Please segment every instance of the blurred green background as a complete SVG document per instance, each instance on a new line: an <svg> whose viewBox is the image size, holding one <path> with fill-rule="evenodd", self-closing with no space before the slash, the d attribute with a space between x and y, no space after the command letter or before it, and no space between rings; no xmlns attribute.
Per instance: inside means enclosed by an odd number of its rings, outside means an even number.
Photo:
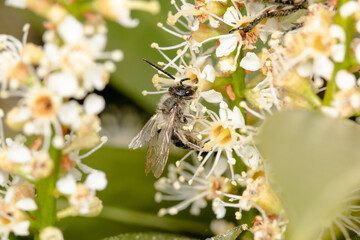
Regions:
<svg viewBox="0 0 360 240"><path fill-rule="evenodd" d="M199 217L190 216L187 210L176 216L157 217L158 208L170 206L175 202L157 204L154 199L155 190L153 186L156 179L152 175L144 176L146 149L135 150L126 149L128 144L154 112L160 96L142 96L141 92L145 89L150 91L154 90L151 81L154 71L150 66L143 62L142 57L154 62L163 61L161 55L149 46L155 41L161 46L173 45L181 41L155 26L159 22L165 22L170 5L168 1L161 1L161 13L156 15L136 11L132 12L132 17L140 19L139 27L132 29L126 29L116 23L108 21L108 50L121 49L124 53L125 57L123 61L117 64L117 70L111 77L110 85L101 93L107 101L107 107L101 115L103 122L103 135L109 136L109 144L98 151L83 162L90 166L103 171L107 174L108 182L108 187L97 195L103 200L104 209L103 213L95 218L78 217L65 219L57 225L64 231L65 239L98 239L128 232L170 232L195 237L204 238L211 235L208 228L209 223L213 216L209 208ZM44 28L42 24L43 20L31 12L4 6L4 1L0 0L0 34L10 34L20 39L22 38L22 28L25 23L30 23L31 25L28 41L42 45L41 39ZM0 106L6 110L18 101L14 99L1 102ZM168 162L172 162L180 157L183 153L173 151Z"/></svg>

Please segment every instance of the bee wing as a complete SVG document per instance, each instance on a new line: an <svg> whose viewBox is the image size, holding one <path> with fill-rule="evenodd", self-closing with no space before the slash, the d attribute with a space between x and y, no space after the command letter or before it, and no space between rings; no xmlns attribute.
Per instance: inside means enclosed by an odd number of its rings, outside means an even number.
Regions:
<svg viewBox="0 0 360 240"><path fill-rule="evenodd" d="M146 143L150 141L157 131L157 114L154 115L154 116L150 118L150 119L144 126L140 132L134 137L129 145L129 148L136 149L143 146Z"/></svg>
<svg viewBox="0 0 360 240"><path fill-rule="evenodd" d="M175 120L177 112L177 108L178 107L174 106L170 113L169 117L165 125L161 130L158 136L154 137L150 142L148 147L146 167L146 175L151 169L156 178L160 177L165 167L169 154L171 143L172 136L174 129Z"/></svg>

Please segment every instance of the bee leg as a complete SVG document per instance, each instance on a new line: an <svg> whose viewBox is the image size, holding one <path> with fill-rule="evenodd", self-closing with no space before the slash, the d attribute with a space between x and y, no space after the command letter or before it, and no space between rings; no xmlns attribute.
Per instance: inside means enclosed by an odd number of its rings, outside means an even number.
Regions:
<svg viewBox="0 0 360 240"><path fill-rule="evenodd" d="M184 114L183 116L185 120L186 123L188 119L189 120L195 120L206 119L210 117L208 116L197 117L189 114L188 114Z"/></svg>
<svg viewBox="0 0 360 240"><path fill-rule="evenodd" d="M195 150L200 151L206 152L205 149L204 149L198 145L189 141L183 134L179 134L179 132L178 131L174 131L174 135L176 135L176 136L183 144L183 145L187 147Z"/></svg>

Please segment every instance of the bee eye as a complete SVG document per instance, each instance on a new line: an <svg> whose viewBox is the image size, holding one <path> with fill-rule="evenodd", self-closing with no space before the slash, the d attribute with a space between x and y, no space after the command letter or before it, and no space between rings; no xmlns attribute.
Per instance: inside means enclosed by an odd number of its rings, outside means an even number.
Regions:
<svg viewBox="0 0 360 240"><path fill-rule="evenodd" d="M188 94L191 92L187 90L185 93Z"/></svg>

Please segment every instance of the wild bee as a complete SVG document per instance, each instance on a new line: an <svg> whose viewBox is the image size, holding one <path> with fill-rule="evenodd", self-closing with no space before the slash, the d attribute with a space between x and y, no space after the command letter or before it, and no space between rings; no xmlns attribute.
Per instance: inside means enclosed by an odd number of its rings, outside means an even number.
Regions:
<svg viewBox="0 0 360 240"><path fill-rule="evenodd" d="M133 139L129 145L129 148L136 149L148 143L148 146L145 171L147 175L151 170L156 178L158 179L164 170L169 154L170 147L172 142L176 146L188 149L192 149L200 151L204 151L201 142L195 137L193 132L186 132L183 128L192 117L189 113L189 106L191 101L197 97L197 87L184 84L185 81L190 80L189 78L185 78L173 86L169 87L168 91L160 100L156 114L152 116L142 129ZM175 77L154 64L145 59L142 59L152 66L174 80L175 80Z"/></svg>

